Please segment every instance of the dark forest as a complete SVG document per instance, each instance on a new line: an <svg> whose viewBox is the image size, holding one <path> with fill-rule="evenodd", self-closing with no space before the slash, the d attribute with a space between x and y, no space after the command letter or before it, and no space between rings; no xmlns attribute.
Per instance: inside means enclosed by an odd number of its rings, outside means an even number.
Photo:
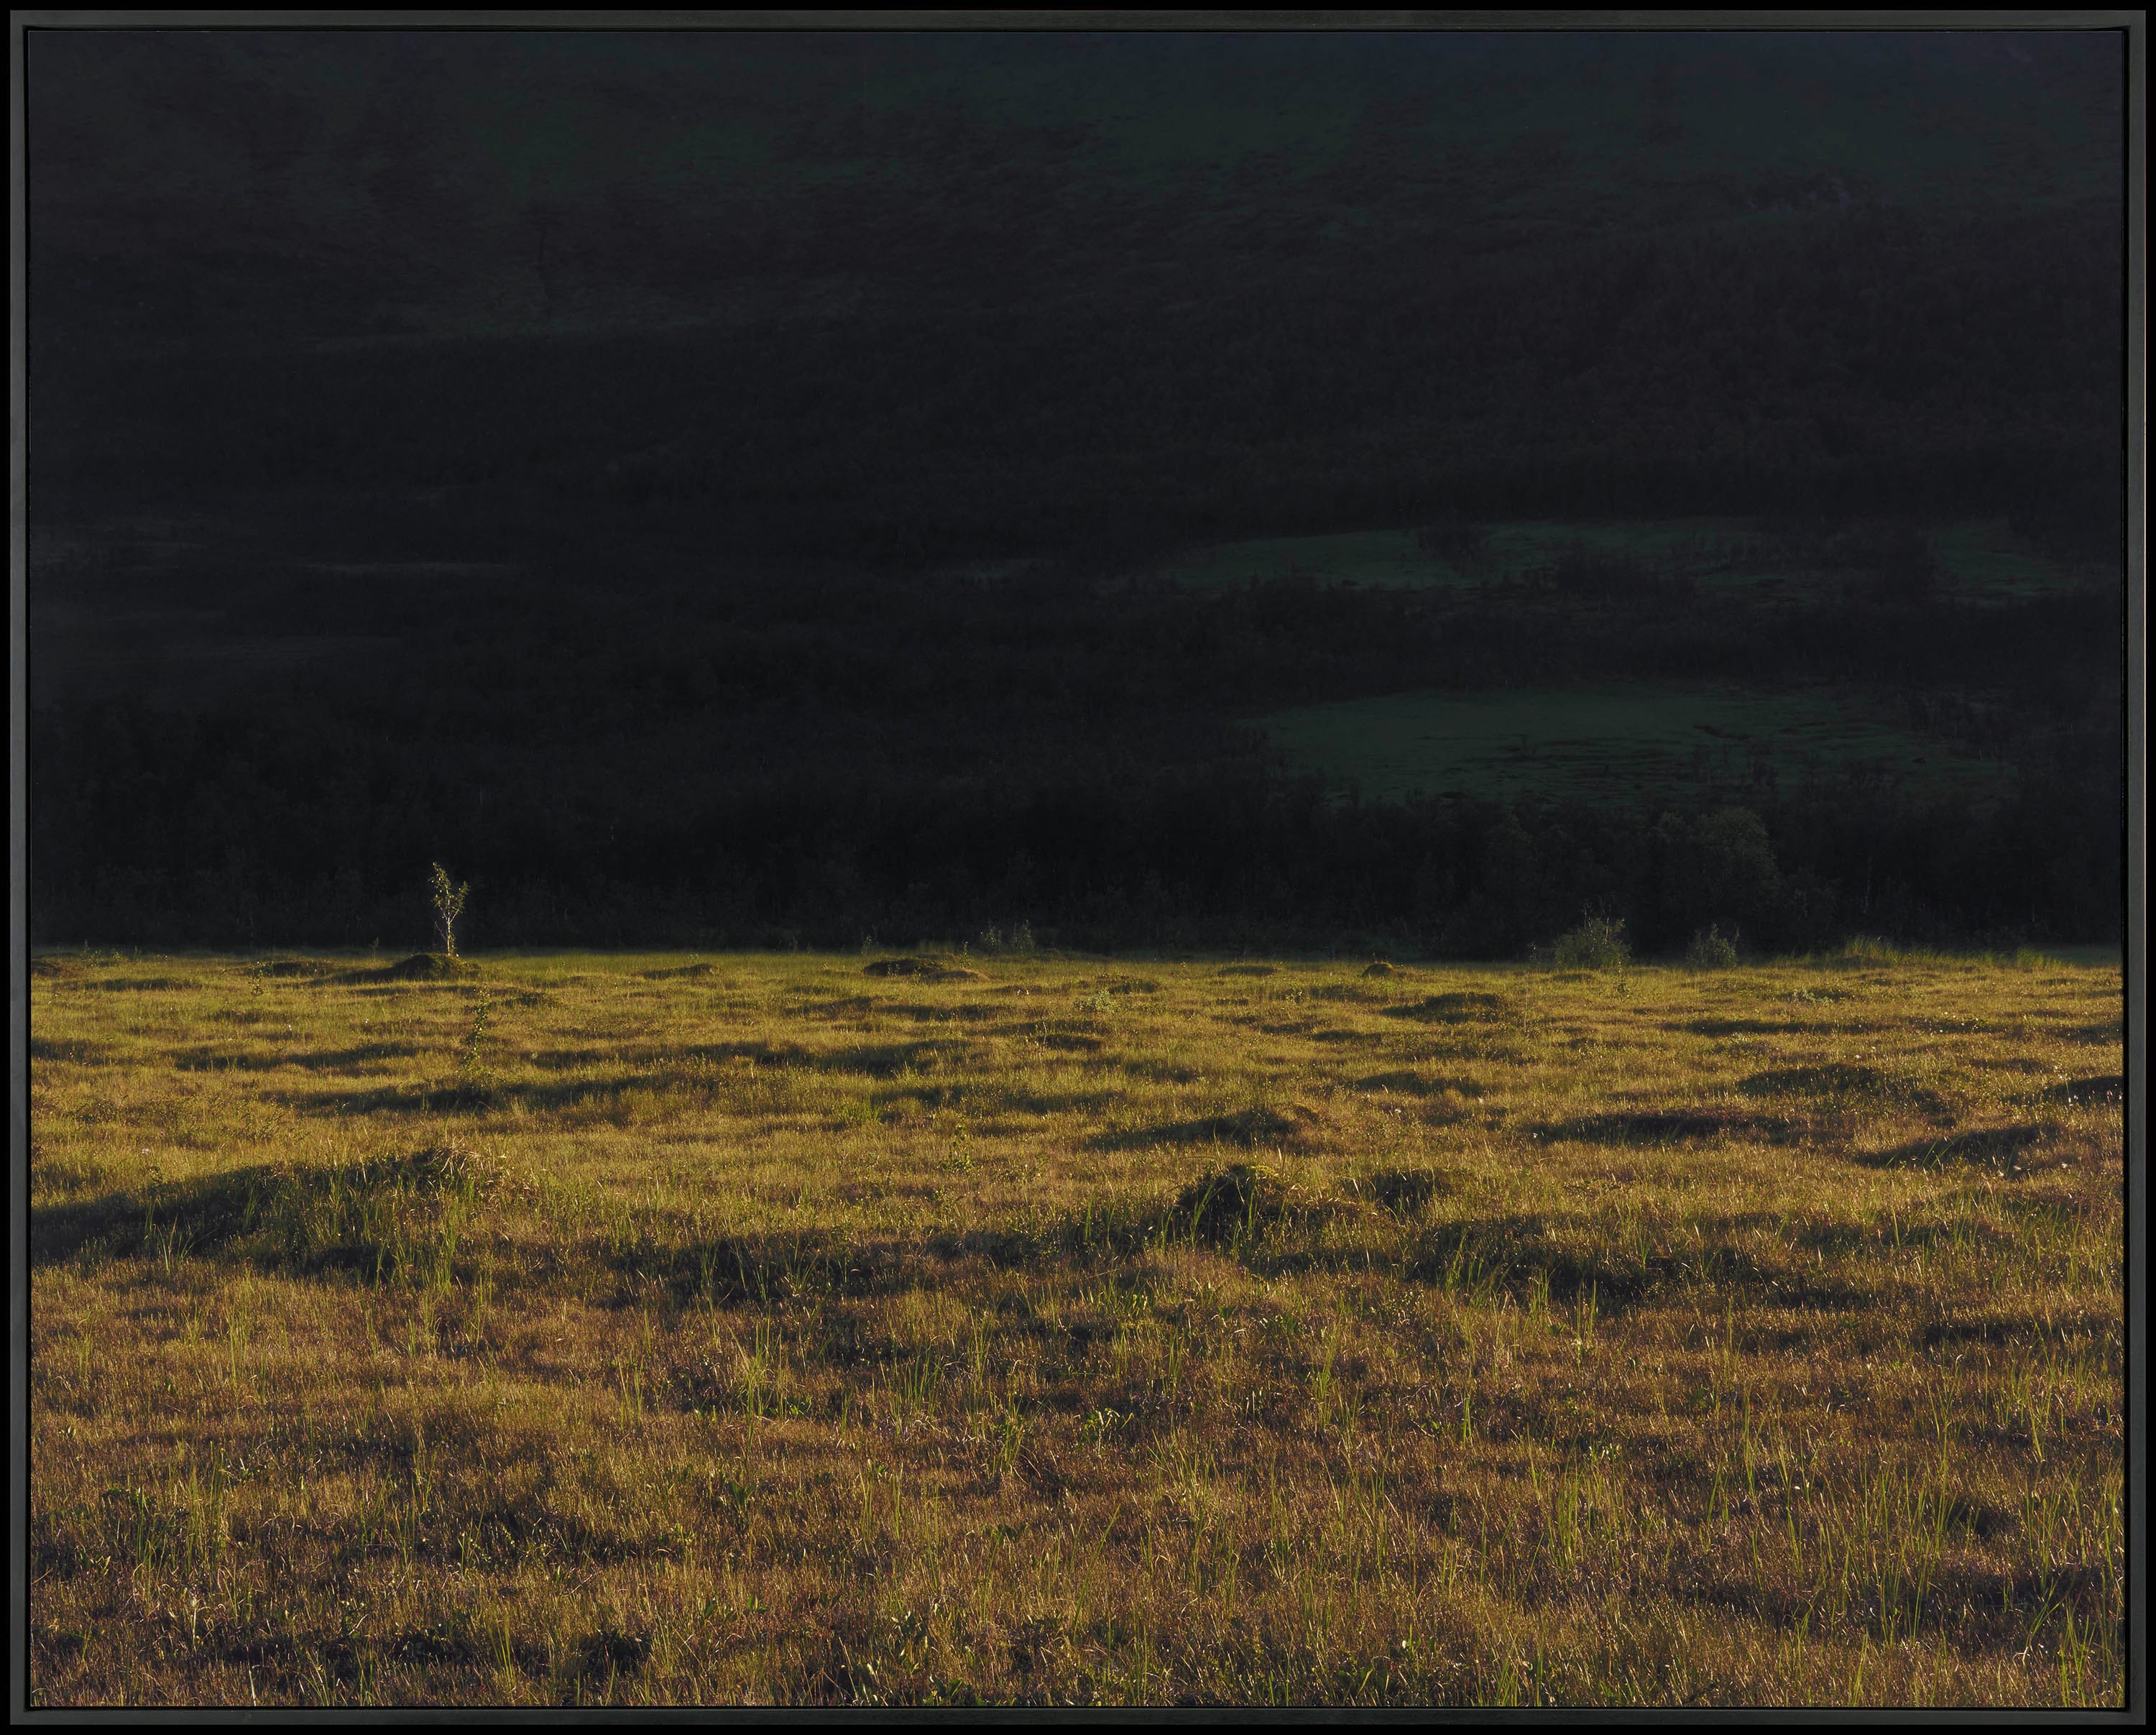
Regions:
<svg viewBox="0 0 2156 1735"><path fill-rule="evenodd" d="M410 945L434 860L471 880L471 944L850 945L925 939L1086 947L1366 947L1446 957L1514 957L1596 912L1665 952L1712 922L1769 952L1817 948L1858 932L1958 945L2115 939L2120 932L2124 560L2121 58L2113 37L1509 37L536 36L45 33L30 42L31 913L38 943ZM1840 692L1999 769L1980 799L1874 758L1783 777L1766 761L1602 798L1461 788L1382 798L1280 749L1269 714L1388 695L1594 688L1613 682ZM1401 588L1267 565L1209 588L1173 577L1189 550L1394 529L1478 582ZM1738 521L1793 575L1772 587L1722 584L1622 546L1625 525ZM2045 581L1974 595L1938 553L1943 526L1978 520ZM1604 526L1562 558L1507 566L1486 553L1518 521Z"/></svg>

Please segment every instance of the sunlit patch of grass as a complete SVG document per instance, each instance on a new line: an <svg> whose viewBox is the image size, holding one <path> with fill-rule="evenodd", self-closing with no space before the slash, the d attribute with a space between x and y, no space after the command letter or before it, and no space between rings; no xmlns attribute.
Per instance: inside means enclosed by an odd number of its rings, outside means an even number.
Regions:
<svg viewBox="0 0 2156 1735"><path fill-rule="evenodd" d="M74 960L33 973L31 1684L40 1704L1160 1702L2119 1703L2123 1681L2122 1055L2117 967L1858 952L1815 962L1603 973L992 958L874 976L862 957L490 957L473 978L372 978L352 961Z"/></svg>

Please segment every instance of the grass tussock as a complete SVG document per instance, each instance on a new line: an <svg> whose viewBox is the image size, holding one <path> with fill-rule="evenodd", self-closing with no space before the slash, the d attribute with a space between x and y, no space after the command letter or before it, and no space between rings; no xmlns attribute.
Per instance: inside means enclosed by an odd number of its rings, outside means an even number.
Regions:
<svg viewBox="0 0 2156 1735"><path fill-rule="evenodd" d="M2123 1139L2116 968L1866 953L1805 964L1369 974L1361 964L1158 964L1137 973L1027 953L871 975L857 957L489 958L478 980L394 975L354 961L60 959L32 972L30 1683L39 1705L1271 1703L2119 1705L2124 1685Z"/></svg>
<svg viewBox="0 0 2156 1735"><path fill-rule="evenodd" d="M1217 1245L1254 1240L1314 1208L1299 1189L1264 1165L1240 1162L1195 1178L1179 1193L1169 1215L1178 1225L1187 1223L1191 1238Z"/></svg>

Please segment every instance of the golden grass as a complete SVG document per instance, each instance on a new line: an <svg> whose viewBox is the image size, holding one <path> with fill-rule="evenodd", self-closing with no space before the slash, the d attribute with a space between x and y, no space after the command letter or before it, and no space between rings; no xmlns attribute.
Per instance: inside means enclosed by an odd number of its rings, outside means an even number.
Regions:
<svg viewBox="0 0 2156 1735"><path fill-rule="evenodd" d="M1898 958L1881 952L1699 974L970 958L927 974L869 973L857 957L496 957L471 978L398 980L357 961L46 958L33 975L31 1686L38 1704L1032 1702L2121 1704L2123 1688L2122 988L2117 966Z"/></svg>

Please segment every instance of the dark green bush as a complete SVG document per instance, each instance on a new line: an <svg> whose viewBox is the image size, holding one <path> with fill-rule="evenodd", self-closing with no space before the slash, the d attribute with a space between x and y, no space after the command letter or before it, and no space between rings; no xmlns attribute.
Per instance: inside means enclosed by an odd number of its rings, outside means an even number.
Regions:
<svg viewBox="0 0 2156 1735"><path fill-rule="evenodd" d="M1630 960L1630 947L1625 937L1625 924L1623 919L1591 914L1555 942L1551 951L1551 961L1559 968L1592 970L1622 969Z"/></svg>
<svg viewBox="0 0 2156 1735"><path fill-rule="evenodd" d="M1724 937L1717 924L1712 924L1695 934L1686 949L1685 959L1687 967L1696 970L1710 970L1730 968L1737 962L1738 955L1734 934Z"/></svg>

